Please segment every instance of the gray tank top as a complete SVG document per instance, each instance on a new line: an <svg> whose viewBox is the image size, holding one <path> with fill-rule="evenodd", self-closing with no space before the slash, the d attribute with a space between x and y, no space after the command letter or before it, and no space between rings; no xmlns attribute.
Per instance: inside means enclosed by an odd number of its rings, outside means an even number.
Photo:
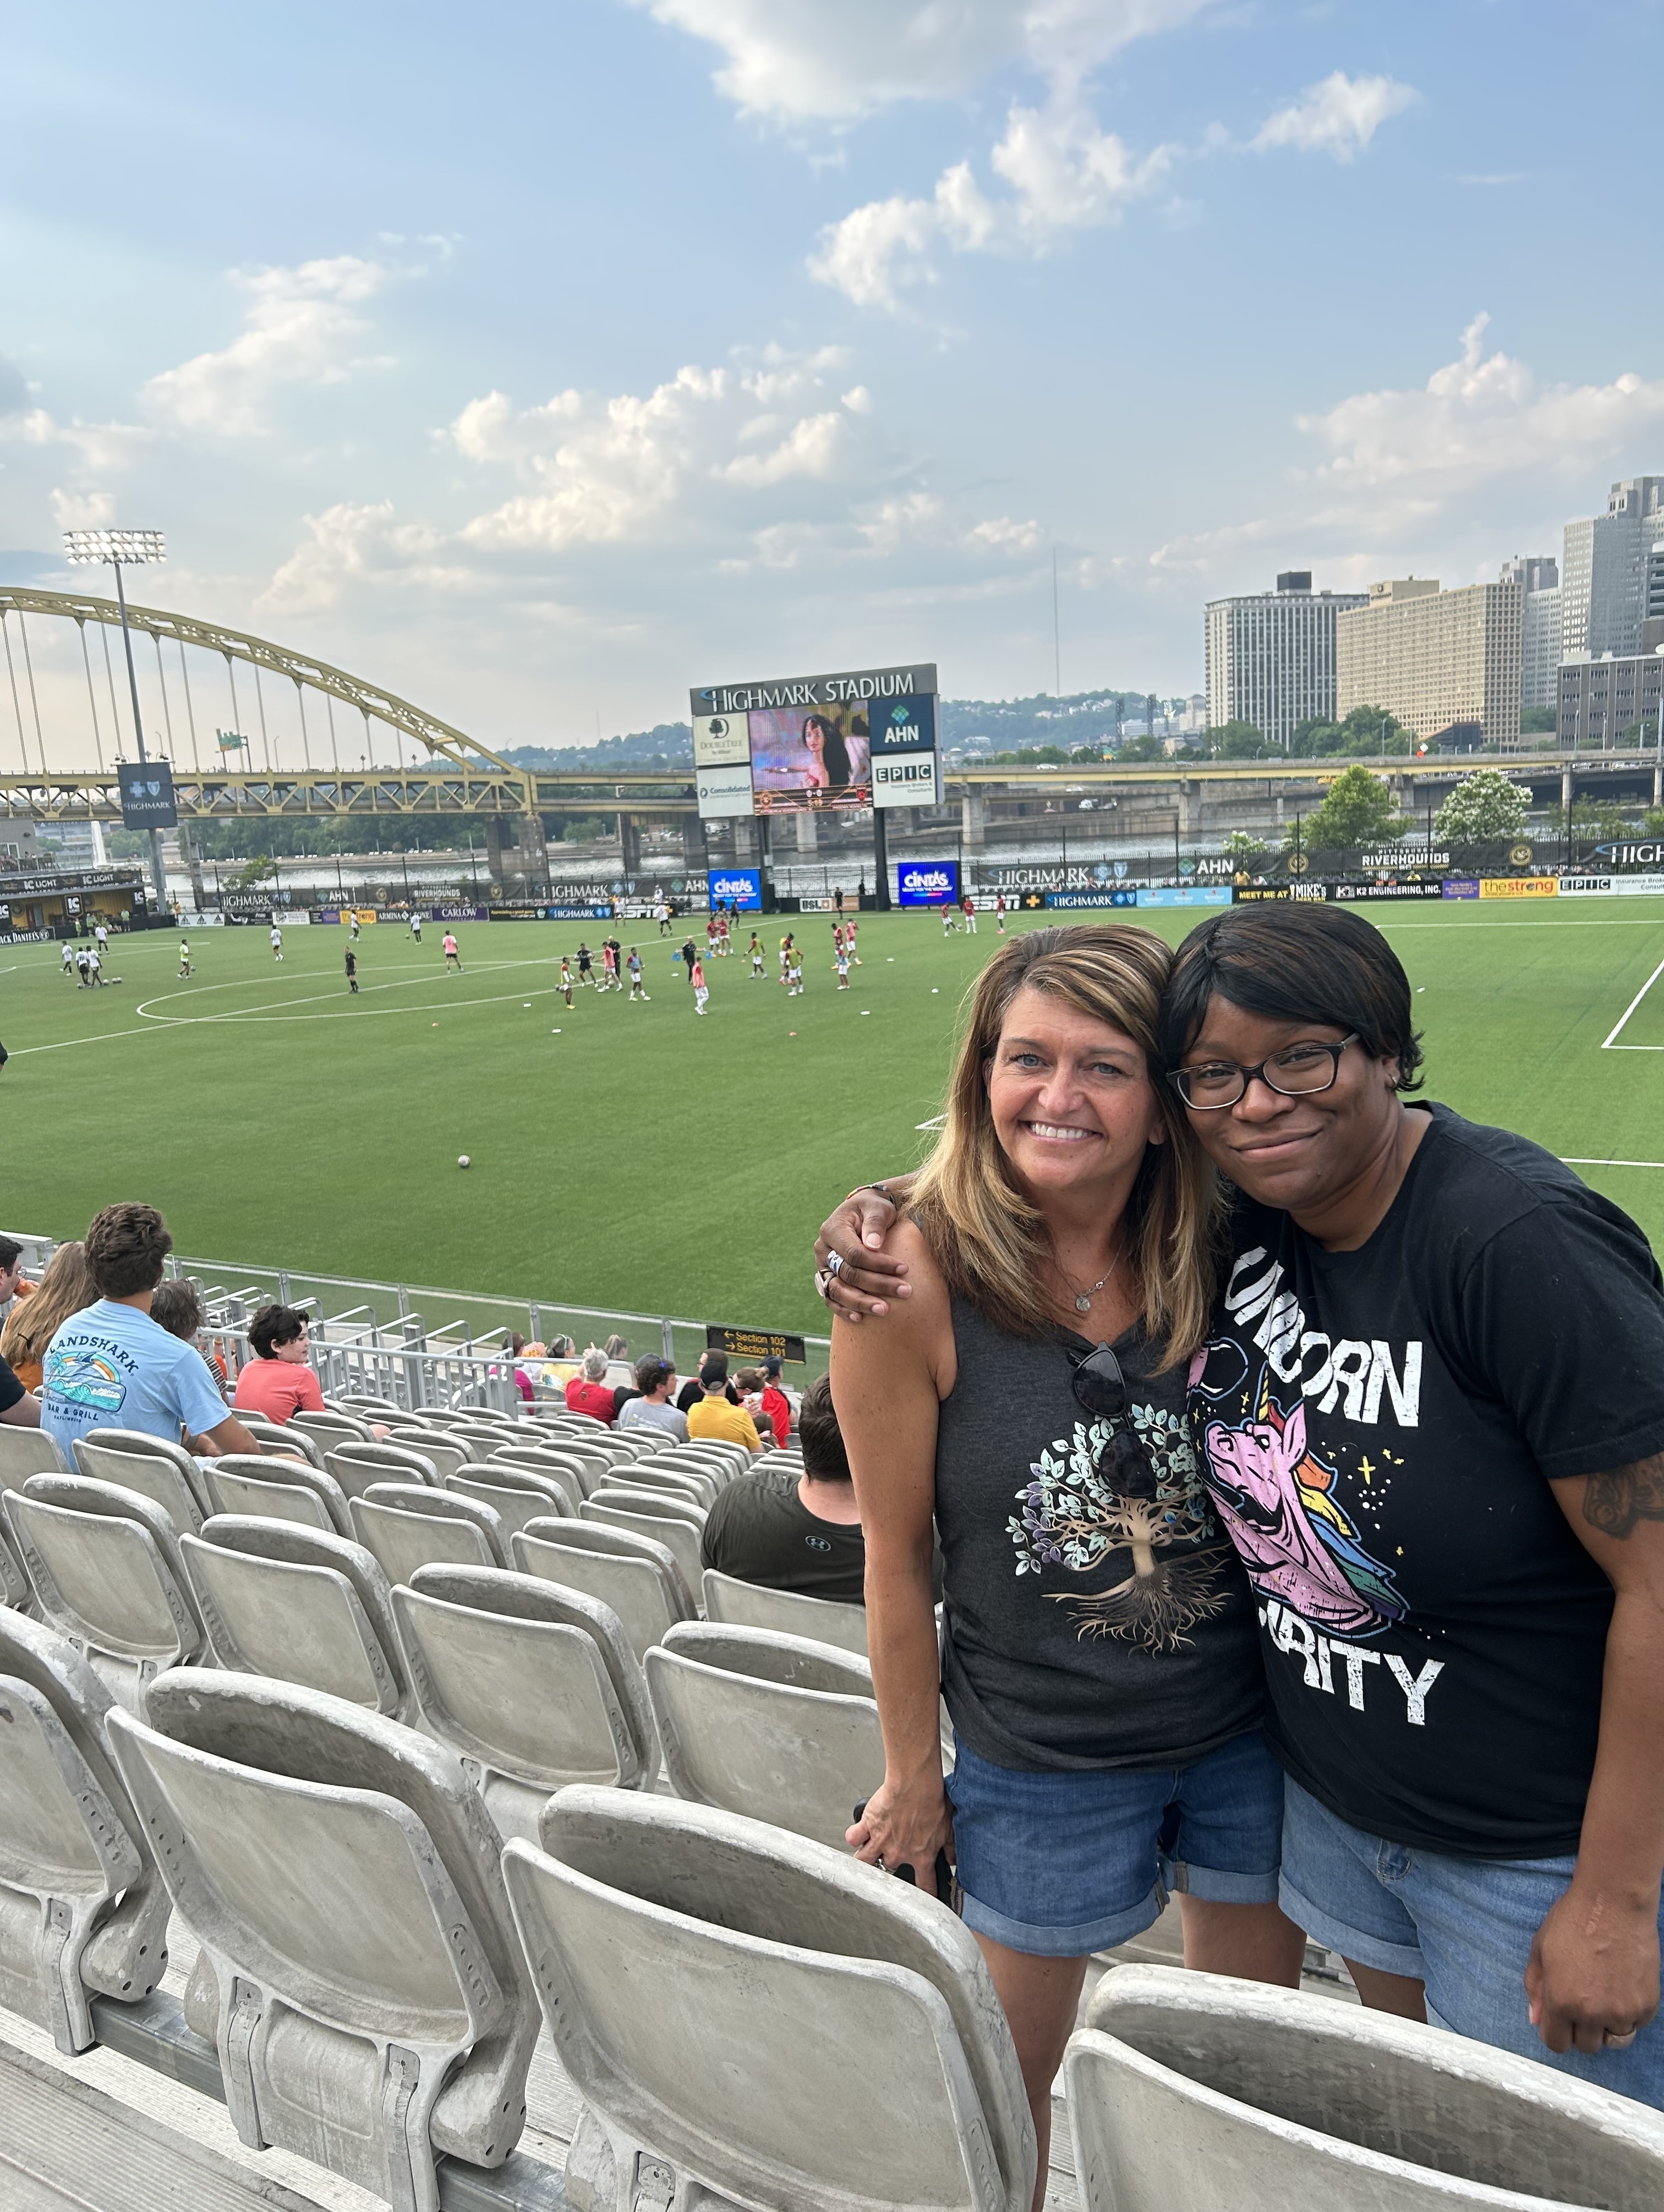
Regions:
<svg viewBox="0 0 1664 2212"><path fill-rule="evenodd" d="M940 1407L935 1509L944 1564L943 1691L955 1731L984 1759L1012 1769L1159 1768L1188 1764L1260 1723L1264 1683L1252 1594L1233 1547L1216 1525L1190 1439L1182 1364L1155 1376L1151 1346L1137 1328L1113 1346L1129 1382L1129 1413L1155 1470L1149 1496L1125 1495L1104 1476L1116 1459L1101 1452L1108 1431L1072 1395L1072 1366L1093 1345L1064 1331L1048 1342L1005 1334L956 1297L951 1308L959 1367L954 1389Z"/></svg>

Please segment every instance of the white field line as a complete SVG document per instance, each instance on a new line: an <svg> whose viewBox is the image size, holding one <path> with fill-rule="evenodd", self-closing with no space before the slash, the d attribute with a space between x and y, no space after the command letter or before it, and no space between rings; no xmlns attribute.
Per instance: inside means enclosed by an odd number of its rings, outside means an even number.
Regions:
<svg viewBox="0 0 1664 2212"><path fill-rule="evenodd" d="M936 1115L915 1126L916 1131L925 1133L932 1133L940 1131L945 1128L947 1115L943 1113Z"/></svg>
<svg viewBox="0 0 1664 2212"><path fill-rule="evenodd" d="M1606 1167L1619 1167L1635 1169L1664 1170L1664 1161L1655 1162L1608 1158L1582 1158L1574 1156L1561 1156L1564 1164L1588 1164Z"/></svg>
<svg viewBox="0 0 1664 2212"><path fill-rule="evenodd" d="M1664 960L1661 960L1643 986L1603 1043L1602 1049L1664 1050L1664 1045L1619 1045L1617 1042L1622 1031L1660 975L1664 973Z"/></svg>

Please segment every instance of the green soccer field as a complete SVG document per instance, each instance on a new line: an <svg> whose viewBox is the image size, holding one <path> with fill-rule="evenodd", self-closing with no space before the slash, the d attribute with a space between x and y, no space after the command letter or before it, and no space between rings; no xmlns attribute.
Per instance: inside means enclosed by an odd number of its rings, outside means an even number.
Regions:
<svg viewBox="0 0 1664 2212"><path fill-rule="evenodd" d="M956 1006L966 981L997 945L993 921L945 942L936 916L865 917L850 990L835 989L829 916L802 916L808 992L790 1000L775 979L784 918L766 917L767 981L750 981L742 926L732 957L710 963L710 1010L702 1021L655 925L637 926L651 1003L582 991L569 1012L558 985L559 956L605 933L573 925L461 925L462 976L445 976L435 926L418 951L399 927L367 927L360 942L362 995L347 997L339 929L291 928L277 967L261 927L194 933L196 975L180 982L172 933L116 941L108 988L82 991L61 975L56 945L0 950L0 1033L13 1058L0 1077L0 1225L69 1237L105 1202L138 1196L161 1206L186 1254L564 1303L814 1330L825 1318L809 1285L811 1235L829 1204L855 1183L917 1161L941 1103ZM1664 900L1589 900L1574 905L1370 907L1408 966L1428 1041L1428 1091L1475 1118L1505 1123L1580 1164L1580 1173L1634 1214L1664 1250ZM1204 916L1150 910L1137 916L1175 941Z"/></svg>

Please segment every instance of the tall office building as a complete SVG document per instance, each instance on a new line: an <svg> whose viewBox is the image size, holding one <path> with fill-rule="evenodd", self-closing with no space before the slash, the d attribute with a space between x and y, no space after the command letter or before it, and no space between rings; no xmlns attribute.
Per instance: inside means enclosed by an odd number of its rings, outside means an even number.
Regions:
<svg viewBox="0 0 1664 2212"><path fill-rule="evenodd" d="M1514 580L1442 592L1435 580L1408 579L1372 584L1366 605L1340 614L1337 623L1337 709L1342 718L1356 706L1386 708L1420 738L1460 745L1492 744L1507 751L1519 749L1522 592Z"/></svg>
<svg viewBox="0 0 1664 2212"><path fill-rule="evenodd" d="M1557 672L1562 654L1562 617L1558 567L1554 556L1517 556L1502 564L1501 581L1518 584L1523 595L1521 643L1521 708L1555 708L1557 696Z"/></svg>
<svg viewBox="0 0 1664 2212"><path fill-rule="evenodd" d="M1613 483L1606 515L1566 524L1561 576L1562 652L1566 658L1586 653L1596 659L1607 653L1625 657L1638 651L1648 558L1652 545L1664 537L1664 476L1643 476Z"/></svg>
<svg viewBox="0 0 1664 2212"><path fill-rule="evenodd" d="M1660 538L1650 548L1648 559L1640 647L1643 653L1655 653L1664 647L1664 538Z"/></svg>
<svg viewBox="0 0 1664 2212"><path fill-rule="evenodd" d="M1614 750L1629 741L1646 749L1655 744L1659 734L1661 699L1664 696L1664 657L1653 651L1630 656L1578 657L1564 663L1558 673L1558 742L1563 749L1581 752Z"/></svg>
<svg viewBox="0 0 1664 2212"><path fill-rule="evenodd" d="M1313 592L1310 571L1280 573L1275 592L1222 599L1207 604L1204 619L1207 715L1212 727L1236 720L1252 723L1268 738L1285 750L1301 721L1336 720L1336 621L1340 611L1364 605L1362 594Z"/></svg>

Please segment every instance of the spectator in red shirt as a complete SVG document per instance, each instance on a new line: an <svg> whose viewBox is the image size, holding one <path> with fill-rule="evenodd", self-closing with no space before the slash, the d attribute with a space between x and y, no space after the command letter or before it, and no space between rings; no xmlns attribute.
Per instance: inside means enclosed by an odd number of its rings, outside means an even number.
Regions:
<svg viewBox="0 0 1664 2212"><path fill-rule="evenodd" d="M319 1382L308 1364L309 1351L308 1316L302 1312L277 1304L259 1309L249 1325L249 1341L255 1356L239 1372L234 1401L235 1408L255 1411L280 1424L287 1423L297 1411L324 1411L324 1400Z"/></svg>
<svg viewBox="0 0 1664 2212"><path fill-rule="evenodd" d="M790 1402L781 1387L782 1361L771 1355L762 1362L764 1382L760 1407L761 1417L772 1425L777 1445L783 1449L789 1438L792 1418Z"/></svg>
<svg viewBox="0 0 1664 2212"><path fill-rule="evenodd" d="M568 1410L588 1414L611 1426L616 1414L616 1394L604 1381L607 1368L606 1354L592 1345L582 1355L581 1373L569 1380L564 1392Z"/></svg>

